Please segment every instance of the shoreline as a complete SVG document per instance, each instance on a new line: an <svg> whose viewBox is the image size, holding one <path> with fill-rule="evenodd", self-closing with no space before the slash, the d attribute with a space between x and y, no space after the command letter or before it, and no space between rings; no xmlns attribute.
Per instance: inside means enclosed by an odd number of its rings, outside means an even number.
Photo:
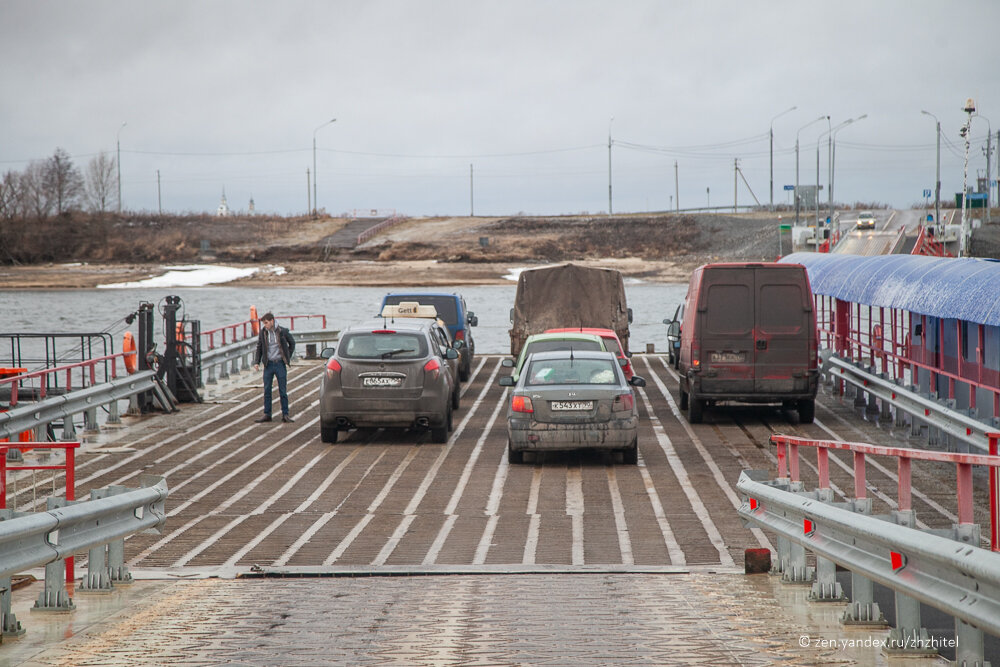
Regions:
<svg viewBox="0 0 1000 667"><path fill-rule="evenodd" d="M104 287L112 292L118 289L156 289L169 287L224 286L249 287L330 287L335 286L398 287L516 284L516 275L520 270L548 265L540 263L501 263L441 262L435 260L391 261L355 261L335 262L294 261L271 264L257 264L201 262L198 266L258 269L250 275L223 282L200 285L131 285L126 288ZM164 275L178 264L126 264L76 262L72 263L0 267L0 290L52 290L97 289L99 285L135 283ZM629 259L575 260L569 263L620 270L625 278L657 283L686 283L692 269L704 261L695 258L685 261L650 261Z"/></svg>

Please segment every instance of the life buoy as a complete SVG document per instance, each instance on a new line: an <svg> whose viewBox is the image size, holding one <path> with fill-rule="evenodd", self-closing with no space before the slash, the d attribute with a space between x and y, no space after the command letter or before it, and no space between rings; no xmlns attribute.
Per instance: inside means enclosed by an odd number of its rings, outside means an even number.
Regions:
<svg viewBox="0 0 1000 667"><path fill-rule="evenodd" d="M137 346L131 332L125 332L123 339L124 364L126 371L130 374L136 373L138 366Z"/></svg>
<svg viewBox="0 0 1000 667"><path fill-rule="evenodd" d="M883 347L884 343L883 331L881 325L874 325L872 332L872 338L873 356L880 359L884 356L885 352Z"/></svg>
<svg viewBox="0 0 1000 667"><path fill-rule="evenodd" d="M252 305L250 307L250 320L252 332L255 336L259 334L259 321L256 307Z"/></svg>

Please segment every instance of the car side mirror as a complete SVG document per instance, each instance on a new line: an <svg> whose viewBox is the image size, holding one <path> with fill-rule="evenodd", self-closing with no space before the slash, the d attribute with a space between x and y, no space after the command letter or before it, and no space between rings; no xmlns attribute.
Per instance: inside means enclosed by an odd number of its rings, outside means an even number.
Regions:
<svg viewBox="0 0 1000 667"><path fill-rule="evenodd" d="M680 323L676 321L671 321L668 327L667 332L668 336L678 336L680 333Z"/></svg>
<svg viewBox="0 0 1000 667"><path fill-rule="evenodd" d="M445 352L445 359L456 359L460 356L457 350L453 348L447 348Z"/></svg>
<svg viewBox="0 0 1000 667"><path fill-rule="evenodd" d="M502 367L513 368L515 364L514 365L514 360L509 358L504 358L501 363Z"/></svg>
<svg viewBox="0 0 1000 667"><path fill-rule="evenodd" d="M628 323L633 323L633 312L631 308L627 308Z"/></svg>
<svg viewBox="0 0 1000 667"><path fill-rule="evenodd" d="M335 352L335 347L327 347L322 350L320 354L321 358L328 359L334 356Z"/></svg>
<svg viewBox="0 0 1000 667"><path fill-rule="evenodd" d="M646 380L640 376L635 375L629 380L629 384L638 387L646 387Z"/></svg>
<svg viewBox="0 0 1000 667"><path fill-rule="evenodd" d="M470 326L478 326L478 317L473 312L469 312L467 317L467 321Z"/></svg>
<svg viewBox="0 0 1000 667"><path fill-rule="evenodd" d="M511 308L509 312L509 318L512 323L514 320L514 308Z"/></svg>
<svg viewBox="0 0 1000 667"><path fill-rule="evenodd" d="M669 325L674 321L669 318L664 318L662 321L662 323L669 326Z"/></svg>
<svg viewBox="0 0 1000 667"><path fill-rule="evenodd" d="M503 376L499 378L499 385L506 387L515 385L514 379L510 376Z"/></svg>

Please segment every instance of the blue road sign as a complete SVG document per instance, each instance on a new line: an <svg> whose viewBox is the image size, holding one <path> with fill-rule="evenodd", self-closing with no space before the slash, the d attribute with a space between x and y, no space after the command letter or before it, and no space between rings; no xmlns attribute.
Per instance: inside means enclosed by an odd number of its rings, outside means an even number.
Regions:
<svg viewBox="0 0 1000 667"><path fill-rule="evenodd" d="M923 191L923 195L925 198L928 197L932 196L932 191L929 189L924 189Z"/></svg>
<svg viewBox="0 0 1000 667"><path fill-rule="evenodd" d="M783 188L786 191L794 191L795 187L794 185L784 185Z"/></svg>

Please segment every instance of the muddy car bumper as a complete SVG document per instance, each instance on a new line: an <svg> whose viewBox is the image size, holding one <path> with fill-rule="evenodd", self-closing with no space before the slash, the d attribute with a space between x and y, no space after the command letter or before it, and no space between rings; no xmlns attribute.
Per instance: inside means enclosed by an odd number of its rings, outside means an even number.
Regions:
<svg viewBox="0 0 1000 667"><path fill-rule="evenodd" d="M341 398L325 401L320 410L320 419L323 424L342 428L365 428L378 427L399 428L441 426L447 421L448 397L424 397L414 400L389 400L347 399Z"/></svg>
<svg viewBox="0 0 1000 667"><path fill-rule="evenodd" d="M701 399L753 403L764 403L815 398L818 389L819 371L810 371L806 376L797 378L789 378L785 380L769 380L757 387L753 387L753 381L739 380L728 382L724 379L705 377L698 373L688 373L685 390Z"/></svg>
<svg viewBox="0 0 1000 667"><path fill-rule="evenodd" d="M623 418L602 423L568 424L541 423L529 420L513 419L508 420L508 433L511 447L513 451L536 450L558 451L593 448L598 449L622 449L630 447L636 438L638 417Z"/></svg>

